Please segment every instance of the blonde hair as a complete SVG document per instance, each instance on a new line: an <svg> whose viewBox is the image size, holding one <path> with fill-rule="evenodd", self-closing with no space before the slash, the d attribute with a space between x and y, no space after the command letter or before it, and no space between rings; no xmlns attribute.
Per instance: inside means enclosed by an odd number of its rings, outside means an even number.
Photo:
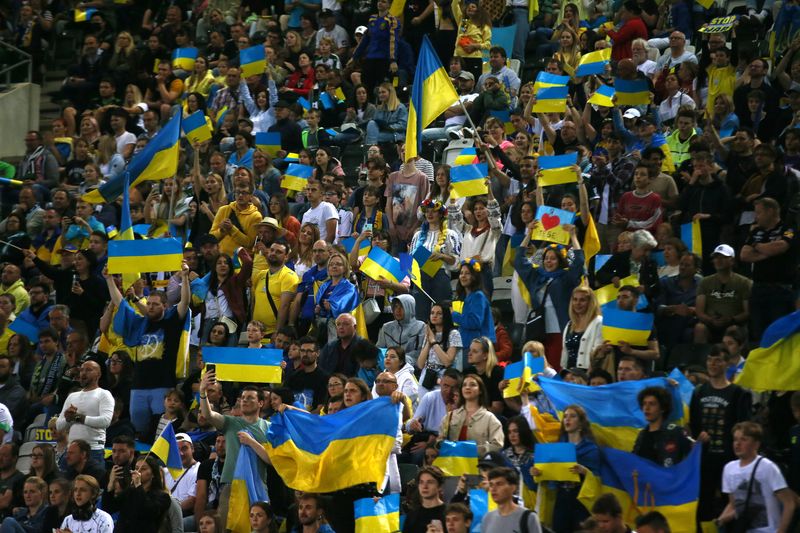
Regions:
<svg viewBox="0 0 800 533"><path fill-rule="evenodd" d="M529 352L533 355L539 357L545 357L545 347L541 342L537 341L527 341L523 346L521 351L523 355L527 352Z"/></svg>
<svg viewBox="0 0 800 533"><path fill-rule="evenodd" d="M394 87L391 83L385 82L378 87L384 89L385 89L389 92L389 96L386 102L379 105L378 108L382 108L391 111L395 111L399 107L400 103L399 99L397 97L396 91Z"/></svg>
<svg viewBox="0 0 800 533"><path fill-rule="evenodd" d="M587 308L586 315L587 320L586 325L600 315L600 311L597 299L594 292L587 285L578 285L572 292L572 296L581 293L588 295L589 299L589 303ZM571 301L570 303L568 313L572 327L574 327L581 317L576 314L574 310Z"/></svg>
<svg viewBox="0 0 800 533"><path fill-rule="evenodd" d="M104 135L100 137L98 147L96 161L99 164L108 164L116 152L116 139L111 135Z"/></svg>
<svg viewBox="0 0 800 533"><path fill-rule="evenodd" d="M490 376L495 366L497 366L498 362L495 350L492 342L487 336L481 336L473 339L471 343L476 343L480 344L484 352L487 356L486 365L486 375Z"/></svg>
<svg viewBox="0 0 800 533"><path fill-rule="evenodd" d="M135 44L133 36L127 31L121 31L117 36L115 41L114 52L117 54L121 54L127 57L135 50ZM121 37L128 37L128 45L124 48L120 47L118 43L120 38Z"/></svg>
<svg viewBox="0 0 800 533"><path fill-rule="evenodd" d="M137 104L143 102L143 97L141 91L137 85L133 84L128 84L125 89L126 94L129 89L133 92L134 102L126 102L126 104L130 103L131 104Z"/></svg>

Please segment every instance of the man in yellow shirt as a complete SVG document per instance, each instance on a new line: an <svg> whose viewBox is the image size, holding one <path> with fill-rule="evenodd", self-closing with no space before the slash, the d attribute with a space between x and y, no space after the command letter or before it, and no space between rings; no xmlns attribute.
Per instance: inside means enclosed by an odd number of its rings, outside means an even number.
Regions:
<svg viewBox="0 0 800 533"><path fill-rule="evenodd" d="M731 51L724 47L712 52L712 59L713 63L707 68L708 78L708 89L706 109L706 117L711 118L714 114L714 105L717 95L722 94L727 94L732 100L736 82L736 72L734 67L730 63L730 59ZM723 119L726 117L719 117Z"/></svg>
<svg viewBox="0 0 800 533"><path fill-rule="evenodd" d="M257 232L257 224L261 222L262 218L258 209L252 202L252 189L250 185L242 183L237 183L235 189L235 201L221 207L218 211L212 224L210 234L219 239L220 252L232 256L237 248L241 246L249 250L253 245Z"/></svg>
<svg viewBox="0 0 800 533"><path fill-rule="evenodd" d="M290 246L284 241L280 240L271 244L267 254L268 269L259 272L253 279L253 319L261 321L266 326L265 333L265 338L271 338L282 327L287 324L292 300L295 294L300 280L294 271L284 265L290 252Z"/></svg>

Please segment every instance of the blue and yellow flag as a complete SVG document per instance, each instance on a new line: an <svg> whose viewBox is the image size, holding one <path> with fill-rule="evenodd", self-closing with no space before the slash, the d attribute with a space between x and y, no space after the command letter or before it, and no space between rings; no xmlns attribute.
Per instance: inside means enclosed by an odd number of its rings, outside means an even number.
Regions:
<svg viewBox="0 0 800 533"><path fill-rule="evenodd" d="M490 110L489 112L490 116L496 118L503 124L505 133L507 135L511 135L515 130L515 128L511 121L510 111L507 108L502 110Z"/></svg>
<svg viewBox="0 0 800 533"><path fill-rule="evenodd" d="M211 272L210 272L203 277L190 281L190 287L193 305L201 305L205 300L209 289Z"/></svg>
<svg viewBox="0 0 800 533"><path fill-rule="evenodd" d="M600 75L604 74L606 65L610 62L612 49L609 47L582 55L578 67L575 74L578 77L593 75Z"/></svg>
<svg viewBox="0 0 800 533"><path fill-rule="evenodd" d="M692 222L681 225L681 239L691 253L695 254L702 257L703 253L702 238L701 229L699 220L693 220Z"/></svg>
<svg viewBox="0 0 800 533"><path fill-rule="evenodd" d="M216 380L223 381L265 383L280 383L282 379L281 361L283 360L283 351L278 349L259 349L228 347L213 347L209 346L203 348L203 363L216 365Z"/></svg>
<svg viewBox="0 0 800 533"><path fill-rule="evenodd" d="M488 176L488 166L485 162L478 164L464 165L452 167L450 172L451 184L451 197L456 198L463 198L488 194L486 179Z"/></svg>
<svg viewBox="0 0 800 533"><path fill-rule="evenodd" d="M513 267L517 251L525 236L525 232L519 232L510 236L504 255L502 265L502 276L512 276L514 271Z"/></svg>
<svg viewBox="0 0 800 533"><path fill-rule="evenodd" d="M615 449L604 449L601 458L599 475L587 474L577 499L589 510L598 497L607 493L613 493L623 507L623 519L628 526L635 526L635 518L652 511L657 511L668 518L672 533L695 533L697 529L696 516L700 486L700 461L702 445L695 445L689 455L681 462L670 467L663 467L641 457Z"/></svg>
<svg viewBox="0 0 800 533"><path fill-rule="evenodd" d="M98 10L94 8L74 8L74 22L89 22L91 18Z"/></svg>
<svg viewBox="0 0 800 533"><path fill-rule="evenodd" d="M349 256L356 244L356 238L352 237L348 237L339 240L339 244L341 244ZM369 252L371 247L371 243L369 239L363 239L359 245L359 249L358 253L359 257L366 256Z"/></svg>
<svg viewBox="0 0 800 533"><path fill-rule="evenodd" d="M130 161L125 172L106 182L98 188L83 195L82 200L91 203L110 203L114 201L121 195L126 183L125 173L129 174L131 187L147 180L157 181L169 178L175 175L178 166L181 113L176 113L148 144Z"/></svg>
<svg viewBox="0 0 800 533"><path fill-rule="evenodd" d="M504 368L504 379L509 381L508 385L503 392L503 396L507 398L519 396L522 390L524 385L532 382L533 376L540 374L544 371L544 359L540 357L535 357L529 352L525 352L521 361L509 364Z"/></svg>
<svg viewBox="0 0 800 533"><path fill-rule="evenodd" d="M129 176L127 172L125 174L125 181L122 194L121 218L120 229L114 239L116 241L134 241L135 237L130 213ZM138 270L135 272L123 273L123 291L127 291L140 277L140 273Z"/></svg>
<svg viewBox="0 0 800 533"><path fill-rule="evenodd" d="M186 47L184 48L178 48L173 51L172 56L172 65L174 69L179 69L191 72L193 70L195 62L198 56L198 49L193 47Z"/></svg>
<svg viewBox="0 0 800 533"><path fill-rule="evenodd" d="M256 146L257 149L269 155L273 158L277 157L277 153L281 150L281 138L279 132L257 132L255 140Z"/></svg>
<svg viewBox="0 0 800 533"><path fill-rule="evenodd" d="M533 106L532 111L536 113L563 113L566 109L566 101L568 94L568 87L564 86L556 87L544 87L538 90L536 94L536 101Z"/></svg>
<svg viewBox="0 0 800 533"><path fill-rule="evenodd" d="M176 352L176 378L181 379L187 378L190 370L190 348L192 321L192 312L190 308L187 311L179 340L178 348Z"/></svg>
<svg viewBox="0 0 800 533"><path fill-rule="evenodd" d="M577 182L577 176L575 171L572 167L577 164L577 152L560 155L548 156L541 156L538 158L540 174L537 178L537 185L544 187Z"/></svg>
<svg viewBox="0 0 800 533"><path fill-rule="evenodd" d="M548 412L541 413L534 404L530 402L529 409L535 426L531 428L538 444L542 442L549 443L558 442L561 431L561 424L555 416Z"/></svg>
<svg viewBox="0 0 800 533"><path fill-rule="evenodd" d="M428 125L459 99L456 91L447 73L442 66L434 49L426 34L421 46L409 104L406 138L406 162L418 156L421 145L421 133Z"/></svg>
<svg viewBox="0 0 800 533"><path fill-rule="evenodd" d="M171 422L168 422L154 443L151 449L151 453L160 459L164 464L174 479L178 479L184 471L174 429Z"/></svg>
<svg viewBox="0 0 800 533"><path fill-rule="evenodd" d="M251 505L260 501L269 501L267 490L259 475L257 464L259 460L254 451L248 446L240 446L233 477L231 484L226 529L235 533L251 533L249 514Z"/></svg>
<svg viewBox="0 0 800 533"><path fill-rule="evenodd" d="M376 501L372 498L365 498L354 501L355 533L392 533L400 530L400 497L399 493L394 493L381 498Z"/></svg>
<svg viewBox="0 0 800 533"><path fill-rule="evenodd" d="M609 284L594 290L598 303L598 305L603 306L616 300L619 292L619 288L612 284ZM630 285L635 287L639 286L638 276L634 274L620 280L620 287L627 285ZM607 257L603 255L598 257L596 263L596 272L610 259L610 255ZM601 265L597 267L597 263L601 263Z"/></svg>
<svg viewBox="0 0 800 533"><path fill-rule="evenodd" d="M539 89L550 87L565 87L570 80L570 76L564 76L548 73L543 70L538 74L534 84L534 93L538 93Z"/></svg>
<svg viewBox="0 0 800 533"><path fill-rule="evenodd" d="M208 124L205 113L200 109L182 120L182 128L186 136L192 144L205 142L211 139L212 135L211 129Z"/></svg>
<svg viewBox="0 0 800 533"><path fill-rule="evenodd" d="M643 79L627 80L617 78L615 81L615 92L617 99L616 104L622 106L624 105L629 106L648 105L650 101L650 91L647 81Z"/></svg>
<svg viewBox="0 0 800 533"><path fill-rule="evenodd" d="M479 162L476 149L474 147L462 149L458 156L454 159L453 166L457 166L475 164Z"/></svg>
<svg viewBox="0 0 800 533"><path fill-rule="evenodd" d="M113 240L108 243L108 272L114 274L137 274L141 272L172 272L181 270L183 258L183 250L180 240L173 238L158 238L143 240Z"/></svg>
<svg viewBox="0 0 800 533"><path fill-rule="evenodd" d="M416 264L419 271L425 273L431 277L435 276L436 274L442 266L443 262L440 260L431 260L430 258L432 254L430 250L420 245L413 253L413 259ZM421 276L416 279L421 283Z"/></svg>
<svg viewBox="0 0 800 533"><path fill-rule="evenodd" d="M478 453L476 441L461 441L457 442L445 440L441 442L438 458L434 459L433 465L439 467L444 473L447 476L459 477L463 474L474 475L478 475Z"/></svg>
<svg viewBox="0 0 800 533"><path fill-rule="evenodd" d="M613 99L615 92L615 88L607 85L600 85L593 95L589 98L588 102L602 107L614 107Z"/></svg>
<svg viewBox="0 0 800 533"><path fill-rule="evenodd" d="M324 109L334 109L338 102L333 99L328 92L322 92L319 98L319 101L323 108ZM334 130L334 134L336 133Z"/></svg>
<svg viewBox="0 0 800 533"><path fill-rule="evenodd" d="M37 343L39 331L36 325L23 319L18 316L8 327L10 330L19 335L25 336L30 343Z"/></svg>
<svg viewBox="0 0 800 533"><path fill-rule="evenodd" d="M400 406L392 403L388 397L383 397L363 402L334 414L322 417L302 411L288 410L272 417L265 447L273 465L288 487L297 490L311 492L331 492L364 483L382 484L385 475L387 459L394 445L400 421Z"/></svg>
<svg viewBox="0 0 800 533"><path fill-rule="evenodd" d="M295 163L299 162L299 155L296 153L290 152L284 157L284 161L290 163Z"/></svg>
<svg viewBox="0 0 800 533"><path fill-rule="evenodd" d="M307 99L303 97L299 97L296 102L306 111L308 111L312 108L311 104Z"/></svg>
<svg viewBox="0 0 800 533"><path fill-rule="evenodd" d="M489 512L496 509L497 505L486 490L480 489L471 489L469 492L469 503L473 516L472 524L470 528L470 533L481 533L481 523L484 516Z"/></svg>
<svg viewBox="0 0 800 533"><path fill-rule="evenodd" d="M374 280L384 279L395 283L399 283L404 279L405 275L402 270L399 261L382 249L377 247L372 247L369 252L366 258L361 265L360 271Z"/></svg>
<svg viewBox="0 0 800 533"><path fill-rule="evenodd" d="M604 308L603 315L602 333L603 339L613 345L618 345L622 341L634 346L646 346L652 331L654 316L648 313L642 313L631 311L626 311L615 308Z"/></svg>
<svg viewBox="0 0 800 533"><path fill-rule="evenodd" d="M651 378L642 380L621 382L595 387L591 387L569 383L560 380L538 377L540 386L560 417L566 407L572 404L579 404L585 409L598 444L627 451L631 450L639 432L646 424L646 420L638 404L637 395L643 389L650 386L664 387L673 396L673 409L668 418L670 422L677 422L682 419L683 413L681 394L677 387L673 387L666 378Z"/></svg>
<svg viewBox="0 0 800 533"><path fill-rule="evenodd" d="M312 175L314 170L312 166L304 165L297 163L290 163L281 181L280 186L289 190L300 191L304 190L308 184L308 180Z"/></svg>
<svg viewBox="0 0 800 533"><path fill-rule="evenodd" d="M556 443L537 443L536 446L534 459L536 468L542 473L535 479L539 484L543 481L556 481L579 482L580 478L578 474L570 471L577 463L577 455L575 443L565 442L558 442Z"/></svg>
<svg viewBox="0 0 800 533"><path fill-rule="evenodd" d="M255 46L249 47L239 52L240 62L242 77L246 78L251 76L264 74L266 67L266 63L265 50L264 46L259 44Z"/></svg>
<svg viewBox="0 0 800 533"><path fill-rule="evenodd" d="M758 347L750 352L745 363L743 370L736 383L744 387L759 391L790 391L797 390L797 385L800 381L800 360L797 356L800 351L800 311L796 311L775 321L765 330Z"/></svg>
<svg viewBox="0 0 800 533"><path fill-rule="evenodd" d="M219 109L217 111L215 118L216 127L218 128L222 126L225 117L229 111L229 108L226 104Z"/></svg>

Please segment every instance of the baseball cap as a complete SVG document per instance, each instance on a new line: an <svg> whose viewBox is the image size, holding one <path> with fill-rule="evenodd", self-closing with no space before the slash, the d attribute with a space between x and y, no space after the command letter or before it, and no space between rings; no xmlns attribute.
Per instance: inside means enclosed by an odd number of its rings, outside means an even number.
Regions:
<svg viewBox="0 0 800 533"><path fill-rule="evenodd" d="M366 33L367 29L367 27L362 25L363 26L358 26L355 30L354 34L358 35L360 34L362 35Z"/></svg>
<svg viewBox="0 0 800 533"><path fill-rule="evenodd" d="M179 433L175 434L176 442L187 442L191 444L192 440L190 436L186 433Z"/></svg>
<svg viewBox="0 0 800 533"><path fill-rule="evenodd" d="M634 108L630 108L623 113L623 118L632 119L641 117L641 113L636 109Z"/></svg>
<svg viewBox="0 0 800 533"><path fill-rule="evenodd" d="M503 455L498 452L489 452L480 459L479 458L478 464L479 468L489 468L504 467L509 466L508 462Z"/></svg>
<svg viewBox="0 0 800 533"><path fill-rule="evenodd" d="M323 9L320 14L320 18L327 17L335 17L335 13L332 10L328 9Z"/></svg>
<svg viewBox="0 0 800 533"><path fill-rule="evenodd" d="M730 258L735 257L735 253L732 247L726 244L721 244L716 247L712 253L712 257L717 254Z"/></svg>
<svg viewBox="0 0 800 533"><path fill-rule="evenodd" d="M272 227L278 230L279 226L278 222L275 218L271 217L265 217L256 225L264 225Z"/></svg>
<svg viewBox="0 0 800 533"><path fill-rule="evenodd" d="M57 253L76 253L78 252L78 248L71 244L67 244L67 245L57 251Z"/></svg>
<svg viewBox="0 0 800 533"><path fill-rule="evenodd" d="M465 71L461 71L457 77L458 78L470 80L474 81L475 80L474 76L471 72Z"/></svg>
<svg viewBox="0 0 800 533"><path fill-rule="evenodd" d="M650 118L646 117L642 117L637 120L637 125L653 125L653 121Z"/></svg>

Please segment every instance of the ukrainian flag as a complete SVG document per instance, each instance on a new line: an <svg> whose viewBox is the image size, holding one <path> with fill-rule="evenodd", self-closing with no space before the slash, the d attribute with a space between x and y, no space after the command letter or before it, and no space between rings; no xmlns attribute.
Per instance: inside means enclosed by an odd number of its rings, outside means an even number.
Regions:
<svg viewBox="0 0 800 533"><path fill-rule="evenodd" d="M607 85L601 85L590 98L588 101L589 103L604 107L614 107L613 99L615 92L615 88Z"/></svg>
<svg viewBox="0 0 800 533"><path fill-rule="evenodd" d="M605 71L606 65L610 62L612 49L608 47L584 55L580 58L578 67L575 74L578 77L593 75L602 75Z"/></svg>
<svg viewBox="0 0 800 533"><path fill-rule="evenodd" d="M130 186L135 186L146 180L156 181L169 178L175 175L178 166L181 113L176 113L151 141L134 157L128 165L125 172L106 182L96 189L83 195L82 200L91 203L111 203L119 197L126 185L126 172L130 177Z"/></svg>
<svg viewBox="0 0 800 533"><path fill-rule="evenodd" d="M626 311L614 308L605 308L603 311L603 319L602 332L603 340L609 342L613 345L618 345L622 341L626 342L634 346L646 346L651 333L654 319L654 315L647 313L641 313L630 311Z"/></svg>
<svg viewBox="0 0 800 533"><path fill-rule="evenodd" d="M797 390L797 385L800 381L800 361L797 356L800 351L800 311L796 311L775 321L765 330L758 347L750 352L747 359L742 372L736 382L741 386L758 391L774 390L779 391L790 391Z"/></svg>
<svg viewBox="0 0 800 533"><path fill-rule="evenodd" d="M536 442L540 442L551 443L556 442L560 439L561 426L560 422L549 412L540 413L537 407L533 403L529 403L529 407L534 425L532 429L536 438Z"/></svg>
<svg viewBox="0 0 800 533"><path fill-rule="evenodd" d="M135 274L142 272L168 272L181 270L183 258L181 241L174 238L158 238L145 240L113 240L108 243L108 272L114 274L122 273Z"/></svg>
<svg viewBox="0 0 800 533"><path fill-rule="evenodd" d="M421 131L454 103L458 100L458 95L447 73L441 65L434 49L426 35L423 39L420 51L409 104L406 137L406 162L418 156L421 145Z"/></svg>
<svg viewBox="0 0 800 533"><path fill-rule="evenodd" d="M299 97L296 102L301 105L302 108L306 111L310 110L311 108L311 104L307 99L303 97Z"/></svg>
<svg viewBox="0 0 800 533"><path fill-rule="evenodd" d="M281 181L280 186L289 190L300 191L304 190L308 183L309 178L312 176L314 170L312 166L304 165L297 163L290 163L285 174Z"/></svg>
<svg viewBox="0 0 800 533"><path fill-rule="evenodd" d="M122 194L123 198L122 204L120 230L115 237L115 241L134 241L135 237L130 214L129 179L127 171L125 174L125 182ZM123 290L127 290L131 286L139 279L140 275L139 271L123 274Z"/></svg>
<svg viewBox="0 0 800 533"><path fill-rule="evenodd" d="M548 481L556 481L579 482L580 478L578 474L571 472L570 469L577 465L576 451L576 447L574 443L564 442L556 443L537 443L534 458L536 468L540 470L541 474L538 478L535 478L537 482Z"/></svg>
<svg viewBox="0 0 800 533"><path fill-rule="evenodd" d="M350 254L355 246L356 242L356 238L350 237L340 239L339 243L343 246L348 255ZM364 256L368 254L370 250L371 246L370 240L364 239L359 243L359 247L358 256Z"/></svg>
<svg viewBox="0 0 800 533"><path fill-rule="evenodd" d="M334 109L337 103L333 99L327 92L322 92L319 98L319 101L323 108L324 109Z"/></svg>
<svg viewBox="0 0 800 533"><path fill-rule="evenodd" d="M642 79L628 80L617 78L615 81L615 92L617 99L616 105L626 105L631 106L648 105L650 101L650 90L647 81Z"/></svg>
<svg viewBox="0 0 800 533"><path fill-rule="evenodd" d="M484 516L489 512L496 509L497 505L486 490L479 489L469 489L469 501L470 509L473 514L473 518L472 525L470 529L471 533L481 533L481 523Z"/></svg>
<svg viewBox="0 0 800 533"><path fill-rule="evenodd" d="M577 182L577 176L572 166L577 165L577 152L560 155L548 156L540 156L538 160L539 164L540 174L538 177L537 185L544 187Z"/></svg>
<svg viewBox="0 0 800 533"><path fill-rule="evenodd" d="M160 459L164 464L174 479L178 479L184 471L174 430L171 422L168 422L157 439L155 441L151 449L151 453Z"/></svg>
<svg viewBox="0 0 800 533"><path fill-rule="evenodd" d="M25 336L31 343L37 343L39 331L35 325L18 317L7 327L16 334Z"/></svg>
<svg viewBox="0 0 800 533"><path fill-rule="evenodd" d="M568 95L568 87L564 86L560 87L546 87L539 89L536 95L536 101L533 106L532 111L536 113L561 113L565 111L566 107L566 99Z"/></svg>
<svg viewBox="0 0 800 533"><path fill-rule="evenodd" d="M524 384L531 383L533 376L544 372L544 359L540 357L535 357L529 352L525 352L521 361L509 364L504 368L504 379L509 381L508 386L504 389L503 394L505 398L514 397L519 396Z"/></svg>
<svg viewBox="0 0 800 533"><path fill-rule="evenodd" d="M515 126L511 123L510 112L507 108L503 110L490 110L489 112L490 116L496 118L502 122L504 127L505 134L508 135L512 134L515 130Z"/></svg>
<svg viewBox="0 0 800 533"><path fill-rule="evenodd" d="M533 90L536 94L540 89L550 87L562 87L566 86L570 79L570 77L551 74L544 71L540 71L535 81Z"/></svg>
<svg viewBox="0 0 800 533"><path fill-rule="evenodd" d="M631 451L639 431L647 424L644 415L638 405L637 395L644 388L654 386L665 388L672 395L674 407L668 418L671 423L682 420L683 402L678 388L672 386L666 378L651 378L642 380L621 382L595 387L589 387L539 376L539 384L559 415L571 404L581 405L585 410L598 444L626 451Z"/></svg>
<svg viewBox="0 0 800 533"><path fill-rule="evenodd" d="M533 458L521 466L520 471L520 480L522 484L522 490L521 490L524 506L528 509L535 509L537 502L538 485L530 473L530 469L534 464ZM537 440L536 442L542 442Z"/></svg>
<svg viewBox="0 0 800 533"><path fill-rule="evenodd" d="M598 301L598 305L603 306L608 303L615 301L620 290L612 284L608 284L595 290L595 295ZM620 287L627 285L635 286L639 286L638 276L634 274L625 278L620 281ZM611 256L604 256L598 256L598 260L596 262L595 273L609 260ZM601 262L600 266L596 265Z"/></svg>
<svg viewBox="0 0 800 533"><path fill-rule="evenodd" d="M190 370L190 346L192 322L192 312L190 308L186 313L176 354L176 378L181 379L187 378Z"/></svg>
<svg viewBox="0 0 800 533"><path fill-rule="evenodd" d="M452 189L451 192L453 198L459 198L489 194L486 184L486 179L488 176L488 166L485 162L475 165L464 165L453 167L450 172Z"/></svg>
<svg viewBox="0 0 800 533"><path fill-rule="evenodd" d="M185 48L179 48L174 50L172 54L172 62L173 68L192 72L198 55L198 49L193 47L187 47Z"/></svg>
<svg viewBox="0 0 800 533"><path fill-rule="evenodd" d="M382 397L357 404L332 415L321 417L302 411L288 410L272 417L265 447L275 468L288 487L297 490L309 492L331 492L364 483L382 484L385 475L387 459L394 445L400 421L400 405L392 404L389 398Z"/></svg>
<svg viewBox="0 0 800 533"><path fill-rule="evenodd" d="M192 301L194 305L201 305L205 300L209 289L211 272L210 272L201 278L197 278L189 283L192 297Z"/></svg>
<svg viewBox="0 0 800 533"><path fill-rule="evenodd" d="M390 494L376 501L372 498L365 498L354 501L355 533L389 533L400 531L400 496L398 492L394 494Z"/></svg>
<svg viewBox="0 0 800 533"><path fill-rule="evenodd" d="M284 161L290 163L294 162L295 163L299 162L299 155L296 153L289 153L284 157Z"/></svg>
<svg viewBox="0 0 800 533"><path fill-rule="evenodd" d="M256 46L249 47L239 52L240 62L242 77L246 78L251 76L264 74L266 67L265 49L263 45L258 45Z"/></svg>
<svg viewBox="0 0 800 533"><path fill-rule="evenodd" d="M282 383L282 372L281 363L283 359L283 351L278 349L260 349L256 350L248 348L224 347L213 347L209 346L203 348L203 363L216 365L216 378L220 381L264 383Z"/></svg>
<svg viewBox="0 0 800 533"><path fill-rule="evenodd" d="M441 442L439 452L439 456L434 460L433 465L439 467L444 473L447 476L459 477L463 474L474 475L478 475L478 453L476 441L463 441L455 442L446 440Z"/></svg>
<svg viewBox="0 0 800 533"><path fill-rule="evenodd" d="M703 253L701 228L699 220L693 220L692 222L681 225L681 239L687 247L691 253L696 254L702 257Z"/></svg>
<svg viewBox="0 0 800 533"><path fill-rule="evenodd" d="M198 110L184 119L183 118L182 128L186 136L190 141L192 143L201 143L210 140L212 136L211 130L207 122L205 113L201 110Z"/></svg>
<svg viewBox="0 0 800 533"><path fill-rule="evenodd" d="M404 279L405 275L402 270L399 261L379 247L372 247L360 267L360 271L374 280L384 279L395 283L399 283Z"/></svg>
<svg viewBox="0 0 800 533"><path fill-rule="evenodd" d="M504 254L502 266L502 276L512 276L514 271L513 267L517 251L525 236L525 232L522 232L511 235Z"/></svg>
<svg viewBox="0 0 800 533"><path fill-rule="evenodd" d="M240 446L233 477L231 484L226 529L235 533L250 533L249 511L252 504L261 501L270 501L264 483L260 478L257 466L259 460L254 451L248 446Z"/></svg>
<svg viewBox="0 0 800 533"><path fill-rule="evenodd" d="M435 276L441 267L443 263L441 260L431 260L430 257L433 253L423 246L419 246L413 253L413 259L417 264L420 272L424 272L431 277Z"/></svg>
<svg viewBox="0 0 800 533"><path fill-rule="evenodd" d="M22 186L24 182L20 180L12 179L4 177L0 177L0 184L2 184L14 186Z"/></svg>
<svg viewBox="0 0 800 533"><path fill-rule="evenodd" d="M277 157L277 153L281 148L281 138L279 132L257 132L255 138L256 148L261 151L269 155L273 158Z"/></svg>
<svg viewBox="0 0 800 533"><path fill-rule="evenodd" d="M479 162L476 149L473 147L471 148L464 148L459 154L453 162L453 166L457 166L475 164Z"/></svg>
<svg viewBox="0 0 800 533"><path fill-rule="evenodd" d="M603 494L610 493L614 494L622 505L624 522L630 526L635 526L635 518L651 511L658 511L669 519L670 528L673 533L696 533L696 516L700 485L700 459L702 446L696 444L690 453L683 461L670 467L664 467L630 453L613 449L604 449L601 454L599 476L588 474L581 488L578 499L589 510L595 500Z"/></svg>
<svg viewBox="0 0 800 533"><path fill-rule="evenodd" d="M75 8L74 13L74 22L89 22L91 18L98 10L94 8L88 8L84 9L80 8Z"/></svg>
<svg viewBox="0 0 800 533"><path fill-rule="evenodd" d="M218 110L215 117L216 123L216 127L218 128L222 126L225 117L229 111L229 106L225 105Z"/></svg>

